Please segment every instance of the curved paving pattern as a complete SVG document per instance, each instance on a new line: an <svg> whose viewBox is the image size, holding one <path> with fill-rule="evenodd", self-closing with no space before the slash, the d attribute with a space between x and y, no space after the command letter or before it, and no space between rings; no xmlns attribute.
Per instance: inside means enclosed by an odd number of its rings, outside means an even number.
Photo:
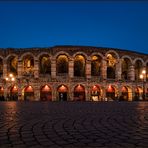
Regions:
<svg viewBox="0 0 148 148"><path fill-rule="evenodd" d="M32 147L39 148L43 147L66 148L100 148L98 147L107 148L118 148L122 147L139 148L148 148L148 102L0 102L0 147L4 148L8 147L21 148Z"/></svg>

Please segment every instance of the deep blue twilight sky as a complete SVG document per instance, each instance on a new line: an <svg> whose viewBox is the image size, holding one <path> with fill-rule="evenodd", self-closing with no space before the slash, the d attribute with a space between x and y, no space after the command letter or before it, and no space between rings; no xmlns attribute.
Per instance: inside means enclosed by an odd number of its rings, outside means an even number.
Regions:
<svg viewBox="0 0 148 148"><path fill-rule="evenodd" d="M148 53L148 2L144 1L143 2L137 1L133 2L133 1L126 2L126 1L117 2L117 1L108 2L98 1L79 1L67 2L69 1L61 2L42 1L30 2L11 2L5 1L7 2L0 2L0 48L15 47L13 48L34 47L48 47L58 45L81 45L103 47L109 47L118 48L137 51L139 52Z"/></svg>

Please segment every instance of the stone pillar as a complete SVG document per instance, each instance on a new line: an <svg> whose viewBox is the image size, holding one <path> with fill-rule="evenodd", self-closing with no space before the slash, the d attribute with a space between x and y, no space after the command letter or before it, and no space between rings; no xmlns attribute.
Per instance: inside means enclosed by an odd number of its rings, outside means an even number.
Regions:
<svg viewBox="0 0 148 148"><path fill-rule="evenodd" d="M89 79L91 78L91 60L86 60L86 78Z"/></svg>
<svg viewBox="0 0 148 148"><path fill-rule="evenodd" d="M134 65L131 65L130 68L129 72L130 78L131 81L135 81L135 72Z"/></svg>
<svg viewBox="0 0 148 148"><path fill-rule="evenodd" d="M120 58L117 62L116 67L115 76L116 80L121 80L121 77L122 70L121 66L122 67Z"/></svg>
<svg viewBox="0 0 148 148"><path fill-rule="evenodd" d="M52 58L51 63L51 78L54 79L56 78L56 59L54 58Z"/></svg>
<svg viewBox="0 0 148 148"><path fill-rule="evenodd" d="M21 101L24 99L22 95L22 90L19 84L18 85L18 100Z"/></svg>
<svg viewBox="0 0 148 148"><path fill-rule="evenodd" d="M69 61L69 78L73 78L74 74L74 61L75 60L71 59Z"/></svg>
<svg viewBox="0 0 148 148"><path fill-rule="evenodd" d="M102 87L102 99L103 97L102 101L105 101L106 95L106 86Z"/></svg>
<svg viewBox="0 0 148 148"><path fill-rule="evenodd" d="M101 77L106 80L107 78L107 61L104 59L102 59L101 73Z"/></svg>
<svg viewBox="0 0 148 148"><path fill-rule="evenodd" d="M34 65L34 76L35 78L39 78L39 63L38 59L36 59Z"/></svg>
<svg viewBox="0 0 148 148"><path fill-rule="evenodd" d="M7 76L7 62L5 58L3 61L3 78L5 79Z"/></svg>
<svg viewBox="0 0 148 148"><path fill-rule="evenodd" d="M7 84L5 84L4 91L4 98L7 102L8 101L7 98Z"/></svg>
<svg viewBox="0 0 148 148"><path fill-rule="evenodd" d="M17 71L18 75L18 78L21 78L23 69L23 64L21 60L18 60L18 67Z"/></svg>
<svg viewBox="0 0 148 148"><path fill-rule="evenodd" d="M31 101L39 101L40 99L40 88L36 83L36 86L34 88L34 100Z"/></svg>
<svg viewBox="0 0 148 148"><path fill-rule="evenodd" d="M57 93L58 93L55 85L53 85L52 92L52 101L57 101Z"/></svg>

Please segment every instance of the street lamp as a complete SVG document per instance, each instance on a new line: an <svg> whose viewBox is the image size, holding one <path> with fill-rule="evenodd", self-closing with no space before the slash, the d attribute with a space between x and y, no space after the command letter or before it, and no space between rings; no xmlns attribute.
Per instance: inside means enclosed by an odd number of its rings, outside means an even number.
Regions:
<svg viewBox="0 0 148 148"><path fill-rule="evenodd" d="M142 73L140 75L140 79L142 80L143 84L143 100L145 100L145 85L144 87L145 82L146 72L146 70L142 70Z"/></svg>

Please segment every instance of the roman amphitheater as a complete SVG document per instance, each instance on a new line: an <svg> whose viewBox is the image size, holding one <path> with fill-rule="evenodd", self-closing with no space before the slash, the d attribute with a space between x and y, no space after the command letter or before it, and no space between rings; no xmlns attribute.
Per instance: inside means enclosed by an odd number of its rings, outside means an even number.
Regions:
<svg viewBox="0 0 148 148"><path fill-rule="evenodd" d="M112 48L92 47L78 46L57 46L49 48L39 48L15 49L11 48L5 49L0 49L0 100L16 100L41 101L115 101L122 100L129 101L148 100L148 55L131 51L116 49Z"/></svg>

